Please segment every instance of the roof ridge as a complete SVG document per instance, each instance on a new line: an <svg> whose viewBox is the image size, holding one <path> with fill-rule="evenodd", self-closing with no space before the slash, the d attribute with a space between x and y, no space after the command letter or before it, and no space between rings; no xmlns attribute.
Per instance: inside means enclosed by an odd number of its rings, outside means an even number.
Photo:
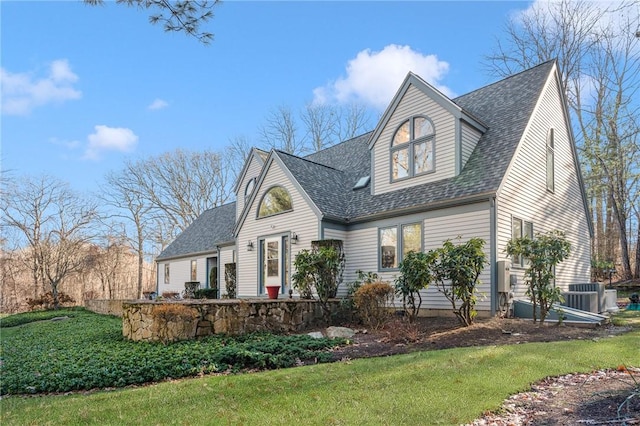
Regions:
<svg viewBox="0 0 640 426"><path fill-rule="evenodd" d="M511 74L492 83L487 84L471 91L456 97L451 100L454 102L459 99L467 96L471 94L498 84L502 84L506 81L521 75L521 74L530 72L538 68L550 63L554 63L558 60L554 58L540 63L530 68L525 69L518 72L514 74Z"/></svg>
<svg viewBox="0 0 640 426"><path fill-rule="evenodd" d="M368 134L372 134L374 130L371 130L364 133L339 142L315 152L308 154L304 157L300 158L305 158L323 152L352 141L363 137Z"/></svg>
<svg viewBox="0 0 640 426"><path fill-rule="evenodd" d="M290 157L301 160L306 162L324 167L335 171L342 172L344 172L343 171L330 166L308 159L305 157L301 157L281 150L275 149L274 150L274 151L280 154L284 154Z"/></svg>

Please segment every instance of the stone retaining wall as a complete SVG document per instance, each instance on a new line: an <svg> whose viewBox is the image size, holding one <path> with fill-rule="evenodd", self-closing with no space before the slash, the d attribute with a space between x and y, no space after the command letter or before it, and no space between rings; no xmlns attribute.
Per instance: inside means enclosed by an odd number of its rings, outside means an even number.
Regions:
<svg viewBox="0 0 640 426"><path fill-rule="evenodd" d="M318 301L292 299L280 300L258 299L237 299L233 300L188 300L171 302L163 301L158 302L143 300L123 302L123 336L134 341L160 341L167 342L190 339L215 334L237 335L259 331L267 331L277 333L297 332L309 327L322 323L322 309ZM339 309L340 301L336 300L330 302L334 313Z"/></svg>
<svg viewBox="0 0 640 426"><path fill-rule="evenodd" d="M85 300L84 305L86 309L96 313L116 316L121 317L123 316L123 304L127 300L118 299L120 300L103 299L99 300Z"/></svg>

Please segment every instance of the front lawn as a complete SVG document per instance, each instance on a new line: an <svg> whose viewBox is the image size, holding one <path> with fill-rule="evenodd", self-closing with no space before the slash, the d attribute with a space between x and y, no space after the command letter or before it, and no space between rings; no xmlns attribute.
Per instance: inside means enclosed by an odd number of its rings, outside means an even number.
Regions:
<svg viewBox="0 0 640 426"><path fill-rule="evenodd" d="M1 421L3 425L68 425L93 424L108 425L161 424L197 425L202 424L339 425L417 425L456 425L470 421L486 411L497 409L509 395L528 389L532 383L545 377L619 366L640 366L640 330L636 328L631 333L609 338L501 346L474 347L437 351L417 352L405 355L358 360L249 374L205 376L201 378L166 381L155 385L86 395L27 397L13 396L0 401ZM638 318L640 313L624 313L625 317Z"/></svg>

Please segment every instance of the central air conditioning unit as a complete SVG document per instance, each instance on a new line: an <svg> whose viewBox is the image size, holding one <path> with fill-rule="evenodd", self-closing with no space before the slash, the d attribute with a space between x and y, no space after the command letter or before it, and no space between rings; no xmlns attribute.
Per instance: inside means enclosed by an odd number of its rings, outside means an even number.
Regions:
<svg viewBox="0 0 640 426"><path fill-rule="evenodd" d="M571 291L563 293L563 296L565 300L563 304L565 306L576 309L593 313L598 313L598 292Z"/></svg>
<svg viewBox="0 0 640 426"><path fill-rule="evenodd" d="M597 313L606 312L605 283L594 282L592 283L569 284L569 292L596 292L598 296L597 307L598 310L593 312Z"/></svg>

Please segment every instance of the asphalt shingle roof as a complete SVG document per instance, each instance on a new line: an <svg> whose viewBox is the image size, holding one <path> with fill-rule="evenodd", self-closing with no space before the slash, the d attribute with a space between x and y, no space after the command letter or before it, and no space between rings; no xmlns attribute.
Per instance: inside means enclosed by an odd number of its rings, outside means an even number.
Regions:
<svg viewBox="0 0 640 426"><path fill-rule="evenodd" d="M236 203L232 202L218 207L207 210L204 212L190 225L164 250L160 254L156 260L161 260L183 256L196 253L213 252L219 244L234 241L233 228L235 223L236 207Z"/></svg>
<svg viewBox="0 0 640 426"><path fill-rule="evenodd" d="M401 189L373 196L368 189L354 191L353 187L359 178L370 174L370 154L367 148L370 133L303 158L279 152L278 154L300 184L323 214L334 219L352 222L394 210L427 207L431 204L497 192L555 61L550 61L454 99L455 104L490 127L486 130L460 174L451 178Z"/></svg>
<svg viewBox="0 0 640 426"><path fill-rule="evenodd" d="M357 181L371 173L371 156L368 146L372 133L368 133L341 143L303 158L280 151L274 151L325 217L347 223L362 221L370 217L399 210L424 209L436 204L458 200L463 198L495 193L500 185L555 62L549 61L535 67L451 100L466 112L486 124L489 128L482 136L460 174L451 178L401 189L373 196L369 186L356 190L352 189ZM236 215L236 202L206 211L158 256L158 260L215 250L216 245L232 241Z"/></svg>

